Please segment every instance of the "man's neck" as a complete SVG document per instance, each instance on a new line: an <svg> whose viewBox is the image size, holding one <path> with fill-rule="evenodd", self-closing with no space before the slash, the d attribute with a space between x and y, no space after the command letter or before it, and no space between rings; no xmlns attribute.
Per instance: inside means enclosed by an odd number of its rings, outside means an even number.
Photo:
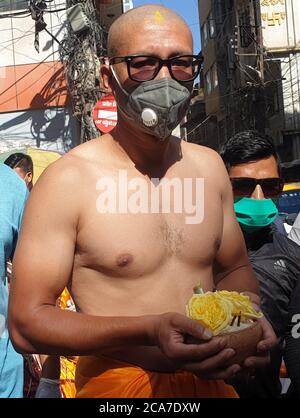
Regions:
<svg viewBox="0 0 300 418"><path fill-rule="evenodd" d="M144 174L150 177L162 177L171 165L182 158L181 147L181 140L176 140L171 136L162 141L155 137L141 131L133 130L128 123L121 121L119 123L112 133L112 137L118 144L124 152L124 158L129 158L134 164L136 168Z"/></svg>

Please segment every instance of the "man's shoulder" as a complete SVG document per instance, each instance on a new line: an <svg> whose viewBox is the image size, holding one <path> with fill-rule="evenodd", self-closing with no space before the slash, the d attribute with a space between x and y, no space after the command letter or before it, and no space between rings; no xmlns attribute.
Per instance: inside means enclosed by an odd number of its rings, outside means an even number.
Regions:
<svg viewBox="0 0 300 418"><path fill-rule="evenodd" d="M103 143L105 138L105 134L103 137L90 140L77 146L70 151L65 155L70 155L75 157L82 162L85 160L92 160L95 158L95 154L97 154L100 152L101 146Z"/></svg>
<svg viewBox="0 0 300 418"><path fill-rule="evenodd" d="M1 182L8 180L11 182L13 182L17 185L25 185L25 184L15 172L9 167L6 164L0 163L0 178Z"/></svg>
<svg viewBox="0 0 300 418"><path fill-rule="evenodd" d="M76 181L81 179L83 175L87 176L87 171L91 163L95 158L96 151L97 145L97 140L91 140L74 148L50 165L44 172L41 177L41 180L46 181L50 181L54 179L56 183L60 182L63 184L67 184L69 183L74 184Z"/></svg>
<svg viewBox="0 0 300 418"><path fill-rule="evenodd" d="M37 184L41 183L50 182L53 180L57 183L64 183L73 182L76 178L80 177L81 169L81 163L78 157L74 154L68 153L63 156L59 159L54 162L47 167L38 180Z"/></svg>
<svg viewBox="0 0 300 418"><path fill-rule="evenodd" d="M182 141L182 146L184 150L187 155L192 156L196 159L203 161L201 162L206 162L218 164L223 164L221 158L217 152L211 148L201 145Z"/></svg>
<svg viewBox="0 0 300 418"><path fill-rule="evenodd" d="M10 236L12 227L14 231L18 230L20 218L23 212L28 195L28 191L24 181L9 167L3 164L0 164L0 233L1 237L0 241Z"/></svg>
<svg viewBox="0 0 300 418"><path fill-rule="evenodd" d="M9 167L4 164L0 164L0 187L1 195L5 194L6 195L10 193L16 197L21 197L22 200L24 200L24 197L27 193L27 188L24 181Z"/></svg>
<svg viewBox="0 0 300 418"><path fill-rule="evenodd" d="M192 161L193 163L205 177L209 177L215 180L220 179L221 183L223 178L227 178L227 171L224 164L222 159L218 153L214 150L208 147L196 144L190 143L185 143L183 146L183 153L186 157L186 161Z"/></svg>

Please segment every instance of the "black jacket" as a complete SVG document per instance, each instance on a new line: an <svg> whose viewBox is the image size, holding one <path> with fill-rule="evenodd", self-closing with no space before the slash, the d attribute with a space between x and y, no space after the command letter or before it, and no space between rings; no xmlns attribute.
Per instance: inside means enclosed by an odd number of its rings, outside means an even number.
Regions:
<svg viewBox="0 0 300 418"><path fill-rule="evenodd" d="M280 344L271 353L271 361L270 365L263 369L257 369L254 378L248 378L242 377L234 382L235 387L241 397L250 398L274 398L280 396L281 388L279 377L279 371L283 355L285 334L289 323L291 314L290 311L295 288L300 286L300 246L295 243L281 233L274 232L274 226L264 236L265 240L263 240L256 246L256 250L248 253L251 263L260 285L261 299L261 303L262 309L266 317L272 325L276 334L280 339ZM260 235L261 240L264 235Z"/></svg>
<svg viewBox="0 0 300 418"><path fill-rule="evenodd" d="M289 307L287 326L285 335L284 358L288 373L292 383L289 393L290 397L300 399L300 325L299 327L300 320L299 316L300 312L300 280L298 280L298 283L293 291Z"/></svg>
<svg viewBox="0 0 300 418"><path fill-rule="evenodd" d="M300 276L300 246L285 236L279 233L273 233L273 242L265 244L258 250L249 252L249 258L260 285L261 299L262 309L266 317L272 325L278 337L283 337L287 324L289 307L291 299L292 293L296 286Z"/></svg>

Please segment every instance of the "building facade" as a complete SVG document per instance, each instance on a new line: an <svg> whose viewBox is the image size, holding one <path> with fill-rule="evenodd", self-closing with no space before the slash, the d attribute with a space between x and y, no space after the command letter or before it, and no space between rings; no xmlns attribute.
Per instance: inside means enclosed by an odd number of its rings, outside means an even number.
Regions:
<svg viewBox="0 0 300 418"><path fill-rule="evenodd" d="M277 62L280 67L280 73L282 84L282 98L284 110L284 125L279 138L279 151L283 160L289 162L295 161L300 159L300 24L300 2L296 0L260 0L263 33L263 37L265 52L265 63L266 67L271 63Z"/></svg>
<svg viewBox="0 0 300 418"><path fill-rule="evenodd" d="M29 146L33 146L56 151L65 151L74 145L78 136L76 120L72 116L64 74L64 69L59 60L58 44L46 31L42 31L36 36L35 32L36 22L29 11L27 1L16 1L5 0L0 3L1 38L0 46L0 151ZM66 11L62 1L55 0L47 5L47 10L44 14L44 20L47 25L47 30L55 36L58 41L62 41Z"/></svg>
<svg viewBox="0 0 300 418"><path fill-rule="evenodd" d="M202 53L204 57L204 83L206 112L212 127L209 142L213 148L219 148L224 141L237 132L246 129L254 129L271 134L278 148L282 147L286 129L287 112L284 98L288 88L283 82L283 72L282 63L279 55L275 55L266 45L265 19L271 19L273 15L265 16L267 4L281 3L286 0L203 0L199 2L202 43ZM275 23L280 26L283 22L284 15L282 11L274 15Z"/></svg>

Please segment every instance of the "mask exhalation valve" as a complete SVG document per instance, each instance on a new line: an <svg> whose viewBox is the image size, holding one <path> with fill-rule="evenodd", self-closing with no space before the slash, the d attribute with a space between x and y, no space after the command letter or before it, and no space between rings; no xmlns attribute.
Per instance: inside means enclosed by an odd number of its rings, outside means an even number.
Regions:
<svg viewBox="0 0 300 418"><path fill-rule="evenodd" d="M155 127L158 123L158 117L155 111L149 108L145 108L142 112L141 117L144 125L151 128L151 127Z"/></svg>

